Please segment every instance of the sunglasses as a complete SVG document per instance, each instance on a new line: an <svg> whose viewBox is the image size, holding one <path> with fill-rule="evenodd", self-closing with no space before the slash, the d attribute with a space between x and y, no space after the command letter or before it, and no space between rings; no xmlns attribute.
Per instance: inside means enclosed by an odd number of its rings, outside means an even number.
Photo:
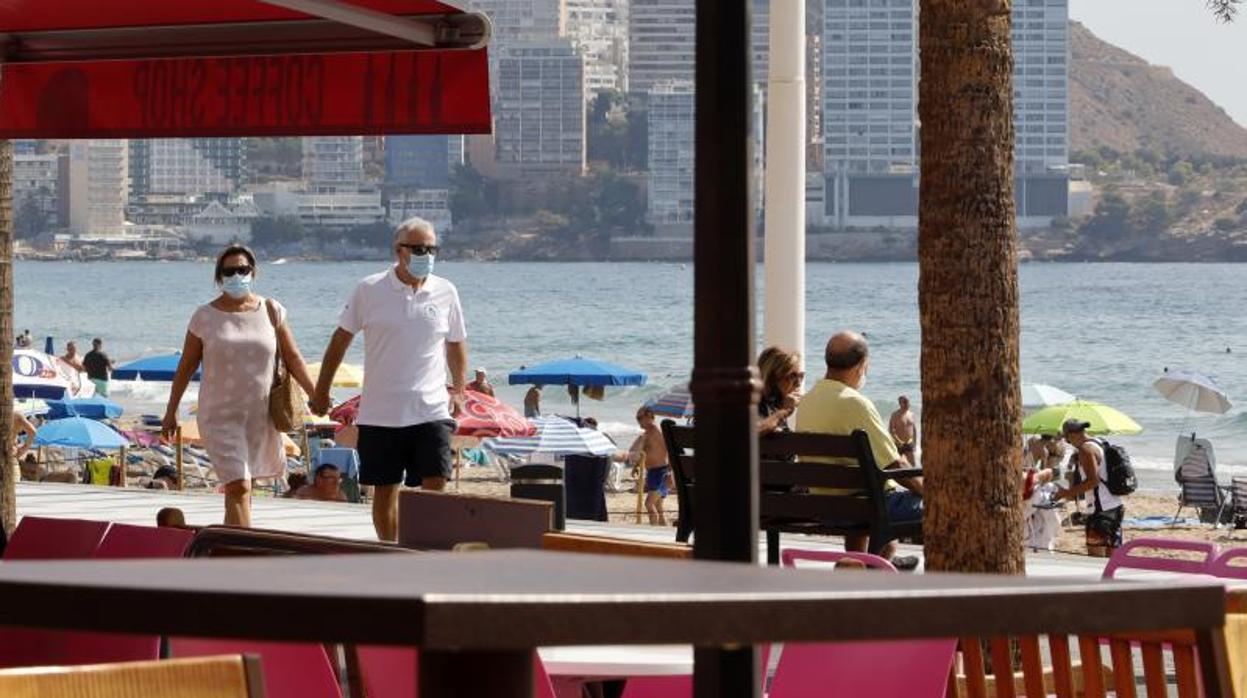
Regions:
<svg viewBox="0 0 1247 698"><path fill-rule="evenodd" d="M404 244L400 243L397 247L406 249L412 254L417 256L430 255L436 255L439 249L438 245Z"/></svg>
<svg viewBox="0 0 1247 698"><path fill-rule="evenodd" d="M237 275L250 275L254 269L248 265L242 265L244 266L223 267L221 271L222 277L231 277Z"/></svg>

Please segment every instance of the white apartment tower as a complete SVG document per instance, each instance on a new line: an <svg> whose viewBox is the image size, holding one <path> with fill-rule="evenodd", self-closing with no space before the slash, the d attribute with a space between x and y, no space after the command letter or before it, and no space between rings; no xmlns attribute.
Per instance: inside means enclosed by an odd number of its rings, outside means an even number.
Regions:
<svg viewBox="0 0 1247 698"><path fill-rule="evenodd" d="M553 39L563 36L567 15L567 0L472 0L471 9L483 12L490 18L492 25L491 49L503 49L512 44Z"/></svg>
<svg viewBox="0 0 1247 698"><path fill-rule="evenodd" d="M68 173L68 225L72 234L90 237L114 237L125 233L125 206L128 195L128 141L124 139L71 140L69 148Z"/></svg>
<svg viewBox="0 0 1247 698"><path fill-rule="evenodd" d="M302 138L303 160L303 180L308 193L354 193L365 187L363 161L363 138L358 136L334 137L317 136Z"/></svg>
<svg viewBox="0 0 1247 698"><path fill-rule="evenodd" d="M1068 0L1014 0L1012 14L1012 33L1015 65L1014 78L1014 110L1016 139L1015 156L1018 174L1064 170L1068 164L1068 69L1069 62L1068 15Z"/></svg>
<svg viewBox="0 0 1247 698"><path fill-rule="evenodd" d="M567 39L551 41L511 45L499 52L495 118L495 142L497 162L515 174L549 171L583 173L586 161L585 58Z"/></svg>
<svg viewBox="0 0 1247 698"><path fill-rule="evenodd" d="M649 90L648 131L648 215L651 222L657 225L687 224L692 222L694 210L694 159L695 151L694 130L695 94L692 81L663 81Z"/></svg>
<svg viewBox="0 0 1247 698"><path fill-rule="evenodd" d="M565 34L585 56L586 86L590 96L605 90L626 90L628 85L628 0L566 0L566 17Z"/></svg>
<svg viewBox="0 0 1247 698"><path fill-rule="evenodd" d="M629 11L629 35L628 78L630 91L639 94L647 93L658 84L669 81L692 81L694 76L695 30L695 4L688 0L631 0Z"/></svg>

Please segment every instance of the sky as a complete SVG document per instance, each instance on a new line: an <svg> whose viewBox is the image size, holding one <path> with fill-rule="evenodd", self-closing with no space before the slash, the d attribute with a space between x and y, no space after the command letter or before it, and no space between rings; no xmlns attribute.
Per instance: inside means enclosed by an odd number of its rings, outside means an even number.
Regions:
<svg viewBox="0 0 1247 698"><path fill-rule="evenodd" d="M1247 127L1247 3L1243 4L1236 23L1219 25L1202 0L1070 0L1070 18L1082 23L1099 37L1154 64L1171 67L1179 78L1200 90L1225 110L1240 124Z"/></svg>

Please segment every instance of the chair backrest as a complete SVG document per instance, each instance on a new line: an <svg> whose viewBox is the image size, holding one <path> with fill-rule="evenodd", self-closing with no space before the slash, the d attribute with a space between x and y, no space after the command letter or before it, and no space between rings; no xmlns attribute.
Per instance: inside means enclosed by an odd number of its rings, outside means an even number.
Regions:
<svg viewBox="0 0 1247 698"><path fill-rule="evenodd" d="M218 525L201 528L197 531L187 553L188 557L295 554L413 553L411 551L389 543L350 540L335 537Z"/></svg>
<svg viewBox="0 0 1247 698"><path fill-rule="evenodd" d="M1247 477L1233 477L1231 481L1232 507L1235 514L1247 514Z"/></svg>
<svg viewBox="0 0 1247 698"><path fill-rule="evenodd" d="M549 532L542 536L542 548L547 550L599 554L684 559L693 559L693 548L686 544L674 544L629 540L616 538L559 532Z"/></svg>
<svg viewBox="0 0 1247 698"><path fill-rule="evenodd" d="M553 506L550 502L465 495L417 490L403 490L399 496L399 525L398 542L401 547L420 549L450 549L462 542L482 542L493 548L540 548L543 534L551 530L553 522Z"/></svg>
<svg viewBox="0 0 1247 698"><path fill-rule="evenodd" d="M418 698L418 653L416 649L408 647L378 646L359 645L355 649L366 695L370 698ZM533 694L535 698L555 698L555 692L551 681L539 657L534 652L534 687Z"/></svg>
<svg viewBox="0 0 1247 698"><path fill-rule="evenodd" d="M1149 570L1174 573L1207 575L1211 574L1210 567L1217 557L1218 549L1214 543L1201 541L1147 538L1136 538L1116 549L1103 570L1102 579L1113 579L1119 569ZM1198 557L1171 558L1137 554L1136 551L1149 551L1164 553L1195 553Z"/></svg>
<svg viewBox="0 0 1247 698"><path fill-rule="evenodd" d="M0 670L0 695L18 698L37 696L72 696L76 698L131 698L135 696L176 696L180 698L264 698L260 665L253 657L223 656L206 658L94 665L77 667L46 667Z"/></svg>
<svg viewBox="0 0 1247 698"><path fill-rule="evenodd" d="M77 519L25 516L20 521L5 549L4 560L30 560L81 559L90 558L98 547L109 526L109 522Z"/></svg>
<svg viewBox="0 0 1247 698"><path fill-rule="evenodd" d="M201 657L231 654L255 655L259 658L263 671L264 695L270 698L303 698L311 695L320 698L340 698L341 692L324 646L310 643L285 643L265 641L174 637L169 640L170 653L174 658Z"/></svg>
<svg viewBox="0 0 1247 698"><path fill-rule="evenodd" d="M183 557L188 550L196 533L190 529L167 527L152 527L123 524L113 524L108 530L92 557L99 559L172 558Z"/></svg>
<svg viewBox="0 0 1247 698"><path fill-rule="evenodd" d="M891 562L879 556L868 553L849 551L834 551L810 550L789 548L782 551L781 556L781 562L784 567L796 567L796 562L800 560L828 563L835 563L845 560L855 561L866 567L894 573L898 572Z"/></svg>
<svg viewBox="0 0 1247 698"><path fill-rule="evenodd" d="M1209 565L1207 573L1219 578L1240 579L1247 579L1247 548L1237 547L1225 550Z"/></svg>
<svg viewBox="0 0 1247 698"><path fill-rule="evenodd" d="M1181 492L1180 496L1183 505L1201 507L1220 507L1223 502L1223 493L1214 476L1210 475L1185 478L1180 480Z"/></svg>

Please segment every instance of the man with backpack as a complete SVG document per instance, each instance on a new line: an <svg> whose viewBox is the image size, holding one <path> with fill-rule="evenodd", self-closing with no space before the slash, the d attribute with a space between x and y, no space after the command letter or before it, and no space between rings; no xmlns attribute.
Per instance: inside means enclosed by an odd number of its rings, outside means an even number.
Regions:
<svg viewBox="0 0 1247 698"><path fill-rule="evenodd" d="M1071 419L1062 424L1062 433L1066 439L1076 450L1075 456L1083 480L1067 489L1060 487L1052 499L1057 500L1065 499L1073 501L1080 495L1088 493L1093 510L1085 519L1086 543L1088 554L1094 557L1109 557L1122 543L1121 527L1124 516L1124 504L1116 490L1122 494L1133 488L1133 473L1126 479L1124 471L1131 469L1127 459L1123 465L1124 454L1114 453L1114 459L1118 472L1117 477L1111 477L1105 447L1098 441L1088 437L1086 431L1090 426L1089 422Z"/></svg>

